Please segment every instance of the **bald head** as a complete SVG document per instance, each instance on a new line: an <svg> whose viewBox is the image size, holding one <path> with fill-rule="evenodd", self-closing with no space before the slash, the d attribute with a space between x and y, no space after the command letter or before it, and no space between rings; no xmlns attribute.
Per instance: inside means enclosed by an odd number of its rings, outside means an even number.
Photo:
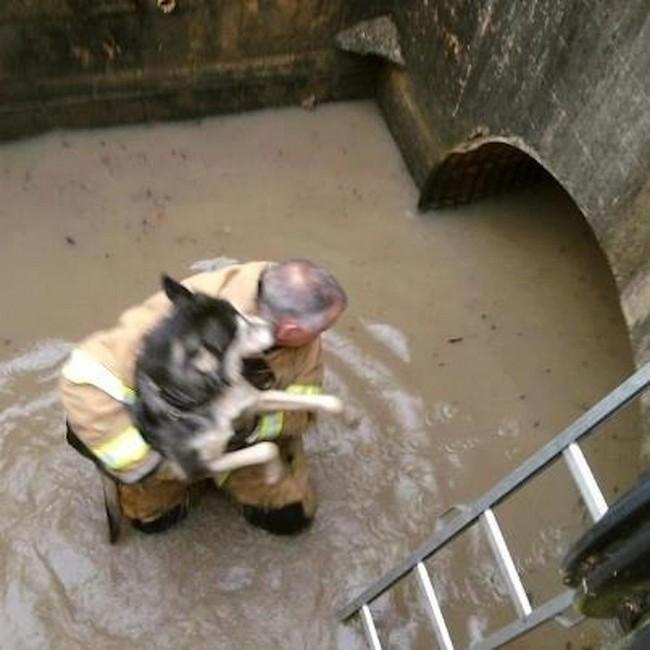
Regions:
<svg viewBox="0 0 650 650"><path fill-rule="evenodd" d="M260 314L276 323L276 340L278 344L292 347L305 344L333 325L348 304L345 292L332 274L324 267L303 259L293 259L273 266L266 270L260 279L258 299Z"/></svg>

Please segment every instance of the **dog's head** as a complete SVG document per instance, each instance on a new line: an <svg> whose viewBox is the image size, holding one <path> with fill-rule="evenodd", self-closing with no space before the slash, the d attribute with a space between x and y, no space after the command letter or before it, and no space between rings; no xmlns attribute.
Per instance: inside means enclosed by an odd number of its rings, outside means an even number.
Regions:
<svg viewBox="0 0 650 650"><path fill-rule="evenodd" d="M172 310L169 316L153 329L145 339L143 348L138 360L138 372L145 375L164 391L186 396L188 401L197 403L213 398L221 388L237 382L241 377L244 358L261 353L273 344L273 335L271 325L262 319L242 315L227 301L212 297L200 292L194 292L165 274L163 278L163 289L172 303Z"/></svg>

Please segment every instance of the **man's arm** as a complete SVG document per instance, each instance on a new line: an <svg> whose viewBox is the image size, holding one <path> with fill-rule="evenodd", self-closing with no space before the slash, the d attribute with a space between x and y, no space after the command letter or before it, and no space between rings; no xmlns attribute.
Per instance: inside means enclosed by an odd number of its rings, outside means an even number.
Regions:
<svg viewBox="0 0 650 650"><path fill-rule="evenodd" d="M102 391L90 385L75 384L63 378L60 383L60 391L66 414L69 430L69 442L81 453L89 457L105 473L122 483L129 484L138 482L156 470L162 462L162 457L147 444L133 424L124 406Z"/></svg>

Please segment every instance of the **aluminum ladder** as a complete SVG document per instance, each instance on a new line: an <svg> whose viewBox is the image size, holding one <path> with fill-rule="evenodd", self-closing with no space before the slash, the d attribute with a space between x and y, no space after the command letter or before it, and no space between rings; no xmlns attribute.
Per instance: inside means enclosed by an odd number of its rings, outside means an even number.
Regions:
<svg viewBox="0 0 650 650"><path fill-rule="evenodd" d="M573 590L566 590L538 607L532 607L495 515L493 509L561 455L593 520L599 520L609 508L578 442L650 386L650 363L649 362L571 424L543 447L452 520L418 549L392 569L339 611L339 619L344 622L359 614L371 650L383 650L369 605L399 581L413 573L418 582L439 648L443 650L454 650L454 646L432 582L424 562L479 520L483 527L517 614L517 619L470 646L470 650L485 650L499 647L523 635L553 618L558 618L573 604Z"/></svg>

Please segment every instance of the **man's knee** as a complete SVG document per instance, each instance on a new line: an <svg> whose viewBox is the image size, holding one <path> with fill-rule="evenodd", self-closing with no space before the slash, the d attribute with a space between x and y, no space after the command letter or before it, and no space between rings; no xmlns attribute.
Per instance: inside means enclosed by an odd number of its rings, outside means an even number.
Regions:
<svg viewBox="0 0 650 650"><path fill-rule="evenodd" d="M133 485L118 485L118 493L121 512L134 528L146 533L157 533L165 531L181 522L187 515L190 505L190 486L179 481L169 480L159 476L154 476L139 484Z"/></svg>
<svg viewBox="0 0 650 650"><path fill-rule="evenodd" d="M294 502L281 507L275 508L262 507L247 505L242 505L242 513L245 519L251 524L274 534L283 535L291 535L299 533L308 527L313 520L313 513L308 517L302 502Z"/></svg>

